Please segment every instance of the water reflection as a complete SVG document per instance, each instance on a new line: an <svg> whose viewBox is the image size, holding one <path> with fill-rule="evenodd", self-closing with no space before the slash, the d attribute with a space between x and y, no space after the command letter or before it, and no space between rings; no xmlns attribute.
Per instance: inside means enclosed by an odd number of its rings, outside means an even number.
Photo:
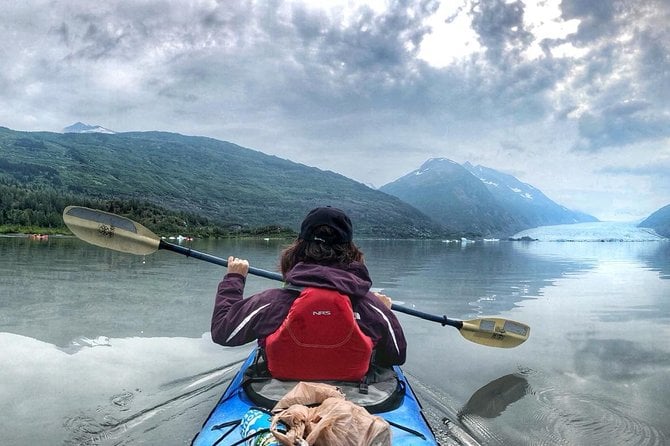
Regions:
<svg viewBox="0 0 670 446"><path fill-rule="evenodd" d="M488 444L668 444L670 357L667 344L670 310L670 252L668 243L522 243L470 244L463 249L438 242L361 241L376 286L422 311L464 318L472 313L498 314L530 324L534 332L529 341L515 349L493 349L469 343L453 329L400 314L410 347L405 371L414 375L428 416L448 439L453 437L458 423L440 425L441 419L455 420L457 407L470 435ZM106 435L112 444L161 443L192 436L197 431L222 389L182 399L200 385L201 373L233 361L229 351L199 337L208 330L214 291L224 268L163 250L145 258L109 251L76 240L54 238L44 242L0 238L0 332L0 350L10 365L0 369L3 414L8 418L9 444L59 442L66 436L74 442ZM195 240L193 248L222 257L232 254L248 257L254 266L274 271L283 242ZM251 277L246 283L249 294L278 283ZM34 430L34 412L41 413L40 429ZM188 378L183 387L171 385L184 377ZM7 441L8 434L0 426L0 436Z"/></svg>
<svg viewBox="0 0 670 446"><path fill-rule="evenodd" d="M657 374L662 370L670 371L670 356L668 352L657 349L643 347L638 343L623 339L608 339L604 340L590 339L577 346L574 354L575 372L585 377L594 375L609 381L629 381Z"/></svg>
<svg viewBox="0 0 670 446"><path fill-rule="evenodd" d="M670 262L667 260L670 259L670 241L666 241L664 242L659 242L654 244L653 249L651 249L638 253L638 257L648 266L648 268L654 271L658 271L661 279L670 279Z"/></svg>
<svg viewBox="0 0 670 446"><path fill-rule="evenodd" d="M214 290L224 271L221 267L161 250L149 256L135 256L91 246L74 238L51 238L46 242L0 238L4 262L13 262L1 271L0 322L9 326L6 330L44 340L66 348L73 339L115 335L120 336L160 336L165 335L198 336L208 329ZM395 298L422 310L464 318L485 314L497 314L510 310L524 300L536 298L558 278L594 267L591 261L562 261L519 250L512 243L472 244L464 248L435 241L390 241L368 240L360 242L376 287L383 287ZM287 242L271 240L197 240L192 243L194 249L222 257L233 254L247 257L253 266L276 271L278 255ZM278 284L264 279L252 278L247 285L247 292L252 293Z"/></svg>
<svg viewBox="0 0 670 446"><path fill-rule="evenodd" d="M107 404L98 406L95 412L83 413L67 417L63 423L68 438L62 443L66 445L101 444L120 444L147 443L165 444L165 439L169 438L177 443L185 444L194 436L196 432L183 432L174 426L176 420L192 417L195 410L203 419L206 412L217 400L230 382L242 362L237 361L191 376L183 377L161 385L156 393L144 395L141 389L126 390L110 397Z"/></svg>
<svg viewBox="0 0 670 446"><path fill-rule="evenodd" d="M561 277L585 272L597 266L597 260L589 257L575 259L538 252L536 248L522 244L506 242L491 244L478 243L469 245L463 249L458 245L429 241L365 241L361 243L376 286L385 288L388 294L430 312L439 312L463 318L485 314L499 314L515 307L522 301L542 296L545 287L550 286Z"/></svg>
<svg viewBox="0 0 670 446"><path fill-rule="evenodd" d="M24 335L66 348L72 347L71 342L83 338L95 339L99 336L185 336L198 337L208 329L214 290L221 273L221 268L168 253L161 252L145 257L116 252L95 247L73 238L52 238L47 242L34 243L26 239L0 238L0 321L3 331Z"/></svg>
<svg viewBox="0 0 670 446"><path fill-rule="evenodd" d="M624 242L620 243L606 242L586 242L582 243L574 242L515 242L511 244L516 251L537 258L546 260L565 261L595 262L612 261L628 261L638 259L642 264L660 271L670 272L667 260L670 253L670 243L666 240L647 242Z"/></svg>
<svg viewBox="0 0 670 446"><path fill-rule="evenodd" d="M665 433L660 428L666 423L661 419L653 419L647 411L647 395L640 395L640 401L622 398L619 392L623 387L610 384L602 391L596 388L590 380L572 375L549 375L543 372L531 371L526 375L531 385L528 395L535 398L524 398L525 408L520 417L502 417L498 420L506 425L499 427L515 432L513 436L524 440L523 444L566 444L585 445L616 444L654 445L658 446L667 444ZM527 429L529 423L537 428Z"/></svg>
<svg viewBox="0 0 670 446"><path fill-rule="evenodd" d="M529 392L529 384L526 378L518 374L509 374L494 380L477 390L458 413L459 419L465 417L474 415L480 417L492 419L501 415L509 405L523 398Z"/></svg>

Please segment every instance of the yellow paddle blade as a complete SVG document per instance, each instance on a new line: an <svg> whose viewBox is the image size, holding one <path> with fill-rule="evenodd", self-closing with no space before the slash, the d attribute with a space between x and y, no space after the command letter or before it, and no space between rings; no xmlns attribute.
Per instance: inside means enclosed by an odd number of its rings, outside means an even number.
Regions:
<svg viewBox="0 0 670 446"><path fill-rule="evenodd" d="M139 255L146 255L155 252L159 249L160 238L144 226L126 218L110 213L85 207L73 206L67 206L63 213L63 219L68 228L80 239L94 245L119 251Z"/></svg>
<svg viewBox="0 0 670 446"><path fill-rule="evenodd" d="M487 317L463 322L463 325L460 329L461 335L472 342L488 346L503 348L512 348L517 346L524 342L528 339L530 332L530 327L522 323L500 318Z"/></svg>

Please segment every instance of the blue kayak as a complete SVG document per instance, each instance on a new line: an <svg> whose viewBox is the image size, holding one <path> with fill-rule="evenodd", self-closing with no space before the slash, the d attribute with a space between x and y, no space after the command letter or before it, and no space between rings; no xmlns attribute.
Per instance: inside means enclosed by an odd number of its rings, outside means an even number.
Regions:
<svg viewBox="0 0 670 446"><path fill-rule="evenodd" d="M253 369L258 360L257 350L254 349L232 381L192 442L193 446L236 445L252 444L252 442L245 443L244 427L249 413L257 408L268 411L274 406L275 398L268 394L280 395L285 389L278 392L277 386L292 387L295 383L281 381L269 378L263 379L250 378ZM388 374L393 378L371 383L363 393L358 383L337 383L337 387L345 393L346 398L364 407L370 412L383 418L391 425L392 445L438 445L436 438L424 415L420 404L400 368L396 366L392 370L388 369Z"/></svg>

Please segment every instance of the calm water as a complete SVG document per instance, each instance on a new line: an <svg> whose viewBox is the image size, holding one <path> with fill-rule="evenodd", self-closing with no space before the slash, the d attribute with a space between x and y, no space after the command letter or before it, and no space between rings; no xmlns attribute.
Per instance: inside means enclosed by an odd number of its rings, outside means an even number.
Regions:
<svg viewBox="0 0 670 446"><path fill-rule="evenodd" d="M670 243L499 243L456 246L438 242L361 241L375 284L404 305L465 320L483 315L496 315L528 323L532 328L530 340L516 349L493 349L469 343L455 329L399 314L409 342L409 359L404 368L423 402L432 424L443 438L462 429L484 445L570 445L617 444L662 445L670 440ZM22 238L0 238L0 437L5 445L144 444L189 444L250 347L229 349L213 345L208 333L214 290L224 270L220 267L165 251L142 257L112 252L69 238L35 241ZM274 270L281 244L261 241L194 241L193 248L223 257L233 254L249 258L253 266ZM248 292L277 285L267 279L249 278Z"/></svg>

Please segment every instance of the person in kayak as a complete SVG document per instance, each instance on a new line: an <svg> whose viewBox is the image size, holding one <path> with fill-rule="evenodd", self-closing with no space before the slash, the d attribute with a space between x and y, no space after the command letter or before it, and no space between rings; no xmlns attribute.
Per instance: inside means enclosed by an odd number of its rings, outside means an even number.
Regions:
<svg viewBox="0 0 670 446"><path fill-rule="evenodd" d="M249 264L247 260L231 256L228 260L228 271L218 286L211 324L211 334L214 342L226 346L237 346L256 340L265 354L270 375L281 379L354 381L363 379L371 364L382 367L404 364L406 356L406 342L401 325L391 310L391 299L384 295L369 291L372 283L363 259L363 253L353 242L353 227L349 218L342 210L331 207L321 207L311 210L302 223L299 237L280 254L280 269L286 284L284 288L266 290L245 299L243 295Z"/></svg>

